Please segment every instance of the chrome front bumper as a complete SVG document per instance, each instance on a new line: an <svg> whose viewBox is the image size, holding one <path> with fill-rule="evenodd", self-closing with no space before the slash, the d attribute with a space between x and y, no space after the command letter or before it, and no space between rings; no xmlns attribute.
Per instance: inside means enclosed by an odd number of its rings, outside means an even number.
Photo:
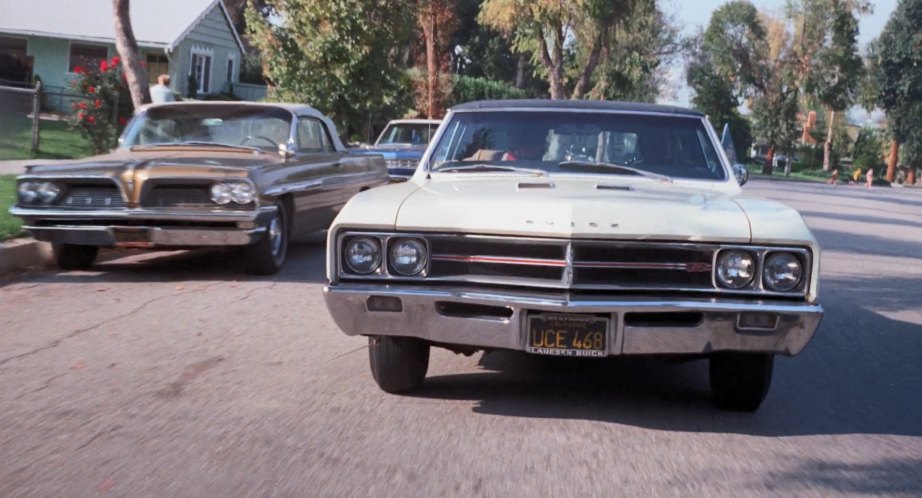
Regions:
<svg viewBox="0 0 922 498"><path fill-rule="evenodd" d="M56 243L110 247L134 247L143 248L164 246L169 247L237 246L253 244L266 232L265 226L249 229L195 228L171 227L130 227L108 226L56 226L52 225L34 226L23 226L36 240ZM120 230L127 230L134 234L140 233L144 236L129 240L125 240L117 235Z"/></svg>
<svg viewBox="0 0 922 498"><path fill-rule="evenodd" d="M530 313L585 313L609 315L608 355L649 354L700 354L718 351L744 351L796 355L809 343L820 322L823 311L820 305L791 302L737 299L634 298L619 296L577 296L564 293L532 293L528 292L391 286L341 283L324 287L325 301L336 324L348 335L378 335L415 337L436 343L491 349L525 350L527 341L526 318ZM369 311L367 304L371 296L400 298L401 311ZM769 328L747 328L740 325L741 316L753 314L772 318L775 324ZM684 318L670 324L672 316ZM690 324L687 317L701 317ZM647 320L633 320L642 316Z"/></svg>
<svg viewBox="0 0 922 498"><path fill-rule="evenodd" d="M26 220L23 228L38 240L56 243L110 247L116 246L145 248L168 247L239 246L254 244L266 233L265 221L276 212L275 205L247 211L188 211L145 209L77 210L51 209L34 209L12 206L10 213Z"/></svg>

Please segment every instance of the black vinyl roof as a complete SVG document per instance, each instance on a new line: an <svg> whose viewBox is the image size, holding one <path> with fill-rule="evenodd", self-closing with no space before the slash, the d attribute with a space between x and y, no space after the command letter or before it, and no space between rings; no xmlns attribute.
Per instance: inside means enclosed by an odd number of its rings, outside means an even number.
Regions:
<svg viewBox="0 0 922 498"><path fill-rule="evenodd" d="M452 111L466 111L500 109L524 109L529 110L542 109L565 110L589 110L676 114L700 117L705 115L698 111L674 106L629 102L588 100L560 100L538 99L520 99L516 100L499 100L477 101L460 104L453 107Z"/></svg>

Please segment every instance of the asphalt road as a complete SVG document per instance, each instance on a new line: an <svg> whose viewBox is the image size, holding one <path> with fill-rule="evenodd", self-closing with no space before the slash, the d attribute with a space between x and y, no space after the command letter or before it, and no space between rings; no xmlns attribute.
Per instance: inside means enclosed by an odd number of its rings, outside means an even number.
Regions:
<svg viewBox="0 0 922 498"><path fill-rule="evenodd" d="M783 200L801 210L823 246L821 301L828 312L817 335L801 356L778 359L773 387L761 410L754 414L724 413L712 407L704 362L672 363L647 359L617 359L574 363L505 352L466 357L435 349L425 390L413 396L392 396L379 391L370 377L365 339L342 336L329 317L321 299L324 253L320 242L293 247L285 272L271 279L247 278L232 255L221 253L108 254L92 272L41 272L0 277L0 496L511 496L802 495L875 494L922 497L922 190L850 187L755 181L745 187L753 195Z"/></svg>

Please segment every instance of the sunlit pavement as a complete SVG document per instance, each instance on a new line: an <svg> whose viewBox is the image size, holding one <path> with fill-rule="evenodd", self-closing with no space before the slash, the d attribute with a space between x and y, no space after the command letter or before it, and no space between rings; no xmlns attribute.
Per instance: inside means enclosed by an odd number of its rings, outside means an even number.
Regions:
<svg viewBox="0 0 922 498"><path fill-rule="evenodd" d="M778 359L771 393L759 413L745 414L718 412L711 404L704 362L676 363L637 358L565 363L511 352L461 356L435 349L426 388L411 397L380 393L370 377L364 339L344 337L330 320L321 298L324 254L320 240L293 247L286 270L272 279L247 277L235 253L108 253L93 272L36 272L0 278L0 496L345 496L421 496L466 495L508 496L803 495L869 494L922 495L922 190L848 187L755 180L744 188L752 195L782 200L801 210L824 248L820 296L827 313L814 340L799 357Z"/></svg>

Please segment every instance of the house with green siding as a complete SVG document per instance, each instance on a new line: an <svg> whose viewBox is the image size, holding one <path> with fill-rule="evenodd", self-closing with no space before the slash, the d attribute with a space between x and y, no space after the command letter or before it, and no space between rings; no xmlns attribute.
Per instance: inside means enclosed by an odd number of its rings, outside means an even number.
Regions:
<svg viewBox="0 0 922 498"><path fill-rule="evenodd" d="M89 67L116 55L112 0L30 0L26 2L0 1L0 85L26 86L39 77L48 96L67 94L77 66ZM244 53L244 47L221 0L135 0L130 3L131 24L152 85L159 74L170 74L172 91L188 97L192 78L197 88L196 97L228 91L237 82ZM51 107L65 107L66 99L45 98Z"/></svg>

